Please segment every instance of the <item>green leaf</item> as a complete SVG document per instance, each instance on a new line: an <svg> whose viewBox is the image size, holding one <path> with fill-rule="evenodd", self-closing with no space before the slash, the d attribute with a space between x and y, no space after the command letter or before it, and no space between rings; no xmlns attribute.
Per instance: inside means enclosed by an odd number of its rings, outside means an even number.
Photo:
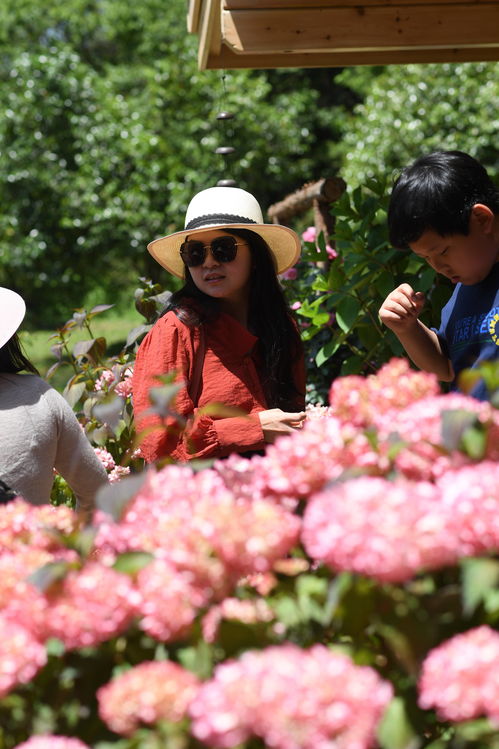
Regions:
<svg viewBox="0 0 499 749"><path fill-rule="evenodd" d="M332 262L330 267L327 281L327 285L331 290L336 291L340 291L344 287L345 281L345 275L343 270L340 264L336 262Z"/></svg>
<svg viewBox="0 0 499 749"><path fill-rule="evenodd" d="M462 446L463 435L466 431L479 423L477 416L474 412L467 411L463 409L447 410L442 412L441 430L443 446L449 451L460 450Z"/></svg>
<svg viewBox="0 0 499 749"><path fill-rule="evenodd" d="M482 424L478 427L470 427L463 432L461 443L462 447L469 457L476 460L482 459L485 455L487 444L487 433Z"/></svg>
<svg viewBox="0 0 499 749"><path fill-rule="evenodd" d="M92 408L92 414L98 421L107 425L116 433L117 428L122 416L125 401L122 397L112 393L103 401Z"/></svg>
<svg viewBox="0 0 499 749"><path fill-rule="evenodd" d="M213 666L214 655L213 650L208 643L203 640L199 640L195 646L182 648L177 651L178 661L183 667L197 675L201 679L206 679L210 677Z"/></svg>
<svg viewBox="0 0 499 749"><path fill-rule="evenodd" d="M147 471L143 471L142 473L124 477L118 483L104 485L98 489L96 496L96 504L97 508L111 515L116 522L120 520L128 504L136 495L146 480L147 476Z"/></svg>
<svg viewBox="0 0 499 749"><path fill-rule="evenodd" d="M360 305L357 299L351 296L346 296L337 306L335 310L336 315L336 319L340 328L346 333L350 332L354 323L358 316L360 309Z"/></svg>
<svg viewBox="0 0 499 749"><path fill-rule="evenodd" d="M133 552L126 552L119 555L113 565L113 568L117 571L133 576L138 572L149 564L154 558L153 554L146 552L135 551Z"/></svg>
<svg viewBox="0 0 499 749"><path fill-rule="evenodd" d="M499 560L486 558L469 558L461 561L463 610L466 616L471 616L479 605L487 598L488 593L495 590L499 582Z"/></svg>
<svg viewBox="0 0 499 749"><path fill-rule="evenodd" d="M77 382L76 384L72 384L65 388L63 392L63 396L71 407L74 408L86 390L86 386L84 382Z"/></svg>
<svg viewBox="0 0 499 749"><path fill-rule="evenodd" d="M344 336L335 336L322 347L318 352L315 359L317 366L320 367L333 355L344 341Z"/></svg>
<svg viewBox="0 0 499 749"><path fill-rule="evenodd" d="M63 561L59 561L55 562L51 562L44 565L29 576L28 579L37 589L43 592L47 592L54 585L64 579L69 571L74 568L74 564Z"/></svg>
<svg viewBox="0 0 499 749"><path fill-rule="evenodd" d="M422 740L418 738L413 729L408 718L405 703L401 697L395 697L388 706L378 728L377 736L381 749L418 749L422 744Z"/></svg>

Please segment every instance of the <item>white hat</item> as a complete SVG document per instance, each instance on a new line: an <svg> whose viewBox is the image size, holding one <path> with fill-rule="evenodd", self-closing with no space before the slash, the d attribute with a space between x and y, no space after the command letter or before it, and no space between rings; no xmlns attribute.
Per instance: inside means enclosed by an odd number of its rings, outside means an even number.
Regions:
<svg viewBox="0 0 499 749"><path fill-rule="evenodd" d="M148 244L148 250L158 263L180 279L184 277L184 264L180 255L180 247L186 237L208 229L247 229L261 236L265 241L275 259L277 273L281 273L295 264L300 256L301 244L298 235L290 228L277 224L264 224L260 206L255 197L245 190L234 187L212 187L197 193L190 202L186 212L184 230L154 240Z"/></svg>
<svg viewBox="0 0 499 749"><path fill-rule="evenodd" d="M25 303L21 296L8 288L0 287L0 348L5 345L16 332L20 325L25 315L26 309Z"/></svg>

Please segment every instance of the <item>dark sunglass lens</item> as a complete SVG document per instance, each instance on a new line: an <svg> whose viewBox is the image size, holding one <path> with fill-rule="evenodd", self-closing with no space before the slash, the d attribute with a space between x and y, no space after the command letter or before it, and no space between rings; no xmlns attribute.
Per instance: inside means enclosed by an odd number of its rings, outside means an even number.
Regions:
<svg viewBox="0 0 499 749"><path fill-rule="evenodd" d="M237 243L235 238L227 236L228 237L220 237L213 240L211 246L212 253L217 262L230 262L235 259L237 251Z"/></svg>
<svg viewBox="0 0 499 749"><path fill-rule="evenodd" d="M206 254L203 242L192 240L186 242L181 246L180 253L182 258L188 267L195 267L201 265L205 258Z"/></svg>

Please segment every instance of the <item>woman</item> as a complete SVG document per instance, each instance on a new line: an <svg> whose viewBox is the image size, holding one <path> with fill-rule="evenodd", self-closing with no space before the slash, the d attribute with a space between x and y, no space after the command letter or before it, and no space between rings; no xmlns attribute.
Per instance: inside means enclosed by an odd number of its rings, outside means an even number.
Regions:
<svg viewBox="0 0 499 749"><path fill-rule="evenodd" d="M5 496L13 493L36 505L49 503L54 477L54 469L63 476L76 495L79 509L90 511L93 506L95 493L99 486L107 482L107 472L93 450L71 408L62 396L39 377L36 369L23 352L16 332L24 317L26 308L23 299L12 290L0 287L0 478ZM30 374L20 374L24 370Z"/></svg>
<svg viewBox="0 0 499 749"><path fill-rule="evenodd" d="M233 453L250 454L261 450L279 436L300 428L304 419L305 370L301 340L284 298L277 276L296 262L300 252L300 242L296 233L284 226L264 224L260 206L252 195L240 188L214 187L198 193L191 201L187 211L184 230L153 241L147 246L153 257L172 274L185 280L184 288L172 295L166 310L144 339L138 350L133 379L133 402L142 455L149 462L168 456L179 461L203 458L221 458ZM151 412L150 389L161 384L156 377L173 372L183 385L176 396L175 409L184 419L166 418L166 426L159 416ZM210 403L236 408L241 415L211 414L202 409Z"/></svg>

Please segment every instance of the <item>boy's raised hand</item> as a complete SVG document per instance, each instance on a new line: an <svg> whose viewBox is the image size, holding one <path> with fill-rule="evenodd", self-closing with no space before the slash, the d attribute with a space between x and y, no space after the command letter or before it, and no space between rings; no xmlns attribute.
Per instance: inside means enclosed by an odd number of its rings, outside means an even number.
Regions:
<svg viewBox="0 0 499 749"><path fill-rule="evenodd" d="M409 284L403 283L390 293L386 298L379 310L379 316L383 324L385 325L396 333L403 333L410 330L417 322L418 317L424 307L425 301L425 295L421 292L415 292Z"/></svg>

